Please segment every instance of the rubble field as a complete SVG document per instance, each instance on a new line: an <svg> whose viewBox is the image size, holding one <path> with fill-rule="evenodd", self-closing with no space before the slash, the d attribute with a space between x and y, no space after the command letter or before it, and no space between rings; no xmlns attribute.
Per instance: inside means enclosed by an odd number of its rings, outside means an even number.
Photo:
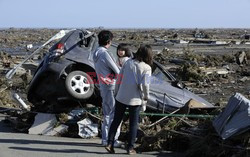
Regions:
<svg viewBox="0 0 250 157"><path fill-rule="evenodd" d="M141 115L141 119L140 128L138 132L137 151L151 151L155 150L164 151L174 151L183 152L188 156L217 156L221 157L236 156L249 156L249 136L248 131L227 140L222 140L216 132L212 124L214 118L223 111L227 104L230 97L236 93L241 93L246 99L250 99L250 41L247 35L250 29L125 29L113 29L115 43L126 43L130 45L132 50L136 50L140 44L149 44L153 47L154 55L154 59L164 65L164 67L185 84L187 88L214 104L217 108L211 111L204 110L193 111L189 111L190 116L181 115L181 113L164 115L156 115L148 114ZM53 44L48 45L38 54L33 57L21 67L11 81L5 78L6 73L56 33L61 29L20 29L10 28L8 29L0 29L0 76L0 107L5 108L15 108L16 110L4 112L9 114L8 122L11 122L17 130L28 133L38 115L44 116L33 112L19 111L24 106L20 106L18 101L12 96L16 92L28 106L33 106L27 100L26 95L29 83L36 68L40 60ZM53 117L53 124L56 129L68 130L57 134L60 131L54 130L41 134L75 137L79 137L77 124L73 117L69 118L70 114L76 115L79 120L86 119L80 124L87 123L96 129L101 122L101 109L95 105L85 104L80 104L75 112L72 107L71 112L45 116L46 118ZM122 126L123 131L120 137L123 142L126 138L126 131L128 127L127 116ZM88 30L98 33L99 29L92 28ZM92 132L93 135L101 136L96 132ZM81 133L81 137L86 137L87 135ZM80 110L83 106L86 110ZM34 128L31 132L37 132Z"/></svg>

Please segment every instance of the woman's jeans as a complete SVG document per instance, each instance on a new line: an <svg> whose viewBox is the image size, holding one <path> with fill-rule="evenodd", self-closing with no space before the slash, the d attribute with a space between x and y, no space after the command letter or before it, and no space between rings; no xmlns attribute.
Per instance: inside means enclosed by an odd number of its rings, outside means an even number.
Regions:
<svg viewBox="0 0 250 157"><path fill-rule="evenodd" d="M129 132L128 145L128 149L130 149L134 148L135 138L136 140L138 126L139 118L139 114L141 106L141 105L134 106L128 105L123 104L116 100L115 109L114 118L111 125L108 136L108 144L111 144L113 147L115 135L118 127L120 124L123 118L125 111L128 106L129 109Z"/></svg>

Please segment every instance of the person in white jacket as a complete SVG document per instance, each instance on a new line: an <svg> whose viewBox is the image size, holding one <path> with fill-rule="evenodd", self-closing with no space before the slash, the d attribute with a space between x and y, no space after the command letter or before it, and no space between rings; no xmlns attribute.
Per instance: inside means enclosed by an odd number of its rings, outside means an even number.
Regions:
<svg viewBox="0 0 250 157"><path fill-rule="evenodd" d="M113 36L112 32L111 32L107 30L103 30L98 34L99 46L93 56L94 63L100 87L100 92L102 99L103 122L102 125L102 145L106 145L107 144L108 132L109 129L114 116L115 102L114 94L115 84L115 76L117 76L118 75L120 71L118 66L109 54L107 49L111 46L111 41L112 43ZM118 128L117 133L115 140L115 146L118 147L120 146L118 139L120 132L120 128Z"/></svg>
<svg viewBox="0 0 250 157"><path fill-rule="evenodd" d="M116 99L115 112L114 118L111 125L108 136L108 143L105 149L110 153L115 153L114 148L114 139L117 129L123 118L126 108L130 109L129 110L129 134L127 152L129 154L136 154L136 151L134 149L134 145L137 134L138 125L139 119L139 114L141 106L143 100L148 100L149 96L149 89L150 77L152 72L151 68L152 62L152 50L151 46L147 45L141 45L133 59L129 59L124 65L121 70L119 74L120 80L116 83L115 90Z"/></svg>

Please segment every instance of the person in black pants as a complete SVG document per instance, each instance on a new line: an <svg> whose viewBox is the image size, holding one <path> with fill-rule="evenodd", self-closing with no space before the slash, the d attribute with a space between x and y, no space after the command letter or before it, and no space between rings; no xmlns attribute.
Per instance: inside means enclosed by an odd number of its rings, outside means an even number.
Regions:
<svg viewBox="0 0 250 157"><path fill-rule="evenodd" d="M123 118L126 108L130 109L129 110L129 133L127 153L131 155L132 154L136 154L136 151L134 149L134 145L137 134L138 123L139 119L139 114L141 107L142 101L148 100L149 94L149 78L152 72L150 65L152 64L152 48L148 45L142 45L138 50L134 58L126 61L120 72L119 76L120 76L121 80L116 83L115 91L116 99L115 112L114 118L111 125L108 136L108 143L105 149L110 153L115 153L114 146L114 139L117 129L121 122Z"/></svg>

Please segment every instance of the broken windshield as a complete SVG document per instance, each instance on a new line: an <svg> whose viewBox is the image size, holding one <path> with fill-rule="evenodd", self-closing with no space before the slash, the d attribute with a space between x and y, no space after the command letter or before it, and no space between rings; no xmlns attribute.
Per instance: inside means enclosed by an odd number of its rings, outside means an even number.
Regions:
<svg viewBox="0 0 250 157"><path fill-rule="evenodd" d="M169 82L173 81L169 78L171 77L168 77L157 65L153 65L156 67L154 69L153 67L152 76L153 76L160 80L163 80Z"/></svg>

